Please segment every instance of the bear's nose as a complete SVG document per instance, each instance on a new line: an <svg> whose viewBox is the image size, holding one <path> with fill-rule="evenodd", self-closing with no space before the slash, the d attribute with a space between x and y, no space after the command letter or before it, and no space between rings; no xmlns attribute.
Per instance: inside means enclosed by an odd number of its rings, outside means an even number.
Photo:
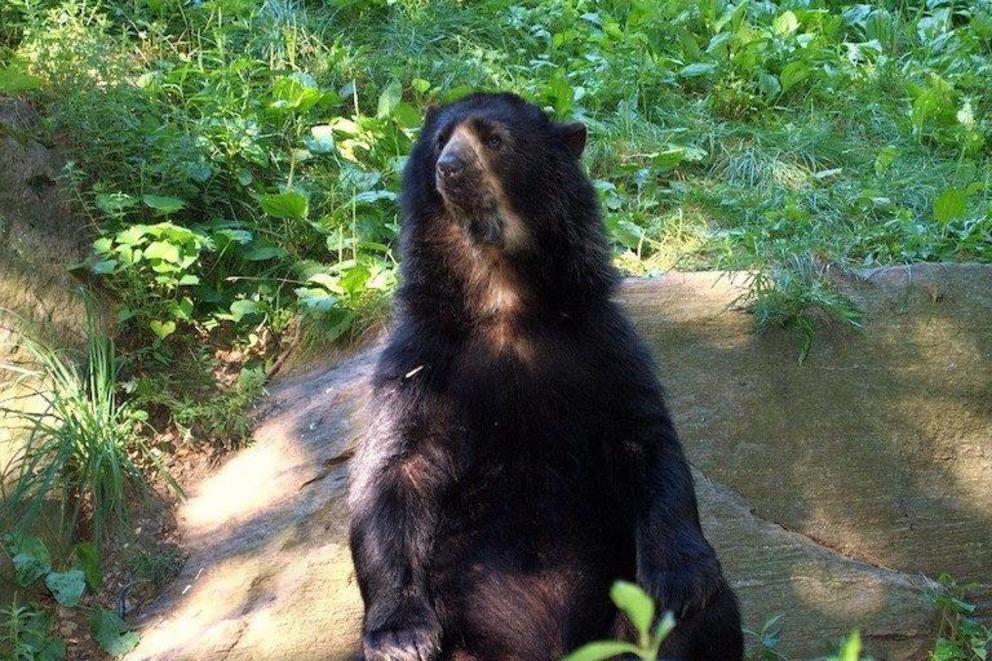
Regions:
<svg viewBox="0 0 992 661"><path fill-rule="evenodd" d="M445 178L451 177L461 172L465 164L463 160L453 153L446 153L441 156L437 163L437 170L440 175Z"/></svg>

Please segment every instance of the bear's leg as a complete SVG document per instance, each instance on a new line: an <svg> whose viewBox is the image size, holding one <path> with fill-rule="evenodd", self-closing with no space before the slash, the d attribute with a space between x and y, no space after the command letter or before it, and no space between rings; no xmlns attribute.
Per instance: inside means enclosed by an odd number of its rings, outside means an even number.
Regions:
<svg viewBox="0 0 992 661"><path fill-rule="evenodd" d="M703 609L678 622L675 628L662 646L660 653L661 658L685 661L737 661L743 658L743 636L740 627L740 618L736 598L724 581Z"/></svg>

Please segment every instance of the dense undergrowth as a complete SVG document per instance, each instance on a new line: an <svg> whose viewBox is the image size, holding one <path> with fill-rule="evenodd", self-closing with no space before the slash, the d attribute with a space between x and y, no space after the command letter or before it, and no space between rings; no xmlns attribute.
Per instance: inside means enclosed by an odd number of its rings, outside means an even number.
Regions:
<svg viewBox="0 0 992 661"><path fill-rule="evenodd" d="M939 260L992 260L987 119L992 61L992 3L936 0L851 5L827 2L613 1L359 2L302 3L285 0L10 0L3 8L1 92L21 92L43 106L48 118L47 142L64 146L75 162L65 175L96 243L88 270L121 301L117 318L149 348L148 358L168 362L191 335L225 325L241 343L257 342L260 328L280 333L303 310L330 340L381 308L374 303L394 286L399 173L425 107L473 89L511 89L546 106L559 116L583 118L593 130L588 165L602 198L618 264L635 274L694 268L771 270L796 256L853 266Z"/></svg>
<svg viewBox="0 0 992 661"><path fill-rule="evenodd" d="M988 118L992 105L992 1L881 2L674 0L436 0L7 0L0 4L0 95L24 97L45 115L43 129L30 137L61 150L71 159L61 181L94 251L74 272L113 304L120 358L114 369L125 436L168 424L185 440L196 437L238 443L251 433L244 414L289 342L320 347L355 336L381 317L396 280L397 196L401 169L426 107L477 89L516 91L562 118L581 118L592 131L586 164L599 192L617 264L631 275L706 268L753 271L751 306L759 329L780 326L800 333L805 356L818 319L860 325L860 312L823 277L821 265L860 267L927 261L992 261L992 170ZM75 507L94 507L77 489Z"/></svg>

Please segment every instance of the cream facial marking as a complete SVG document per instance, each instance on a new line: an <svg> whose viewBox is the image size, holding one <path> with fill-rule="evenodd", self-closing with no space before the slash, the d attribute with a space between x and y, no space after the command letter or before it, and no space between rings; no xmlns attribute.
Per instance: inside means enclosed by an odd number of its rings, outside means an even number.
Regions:
<svg viewBox="0 0 992 661"><path fill-rule="evenodd" d="M439 156L435 176L435 184L449 210L457 217L469 225L473 234L485 242L501 244L505 250L512 252L525 246L529 239L525 223L513 209L494 168L495 149L505 148L510 141L508 133L497 126L489 127L487 136L480 136L479 123L468 120L457 125L445 143ZM493 137L498 137L499 147L487 147L484 143Z"/></svg>

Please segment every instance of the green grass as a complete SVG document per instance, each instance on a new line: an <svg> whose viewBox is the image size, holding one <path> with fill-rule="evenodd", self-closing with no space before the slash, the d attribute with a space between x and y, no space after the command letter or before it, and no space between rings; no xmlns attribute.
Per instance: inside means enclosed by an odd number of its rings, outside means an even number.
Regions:
<svg viewBox="0 0 992 661"><path fill-rule="evenodd" d="M0 413L11 417L25 432L25 442L0 475L0 520L5 530L30 530L40 514L50 507L56 507L59 537L71 541L80 536L102 542L113 525L127 520L131 498L149 493L145 468L159 466L159 461L138 433L147 414L130 403L117 401L119 364L112 340L98 327L91 300L87 299L87 350L80 370L73 358L25 336L21 339L35 362L30 368L0 367L15 378L4 385L16 388L27 376L38 379L31 389L44 405L36 411L11 406L6 398L0 400ZM81 522L87 524L84 532L77 530Z"/></svg>
<svg viewBox="0 0 992 661"><path fill-rule="evenodd" d="M52 615L35 605L19 605L16 598L10 606L0 609L0 653L6 659L17 661L33 661L37 659L63 659L66 653L65 644L51 635L52 623Z"/></svg>
<svg viewBox="0 0 992 661"><path fill-rule="evenodd" d="M973 584L961 584L952 577L946 574L939 577L939 585L928 594L939 614L939 634L930 658L934 661L984 661L992 650L992 627L984 619L977 605L971 601L972 593L980 586Z"/></svg>
<svg viewBox="0 0 992 661"><path fill-rule="evenodd" d="M399 173L425 106L475 88L515 90L563 117L581 117L593 130L587 163L601 193L618 265L634 274L705 268L782 271L797 254L849 266L992 259L987 78L992 72L992 3L984 2L880 3L873 5L653 1L509 0L294 3L227 0L193 3L176 0L18 0L4 8L4 84L44 104L50 120L46 141L65 145L77 163L65 181L78 193L79 210L98 239L90 267L120 299L122 323L167 362L174 333L233 325L239 334L262 324L279 331L298 313L313 315L331 338L343 335L375 298L393 288Z"/></svg>

